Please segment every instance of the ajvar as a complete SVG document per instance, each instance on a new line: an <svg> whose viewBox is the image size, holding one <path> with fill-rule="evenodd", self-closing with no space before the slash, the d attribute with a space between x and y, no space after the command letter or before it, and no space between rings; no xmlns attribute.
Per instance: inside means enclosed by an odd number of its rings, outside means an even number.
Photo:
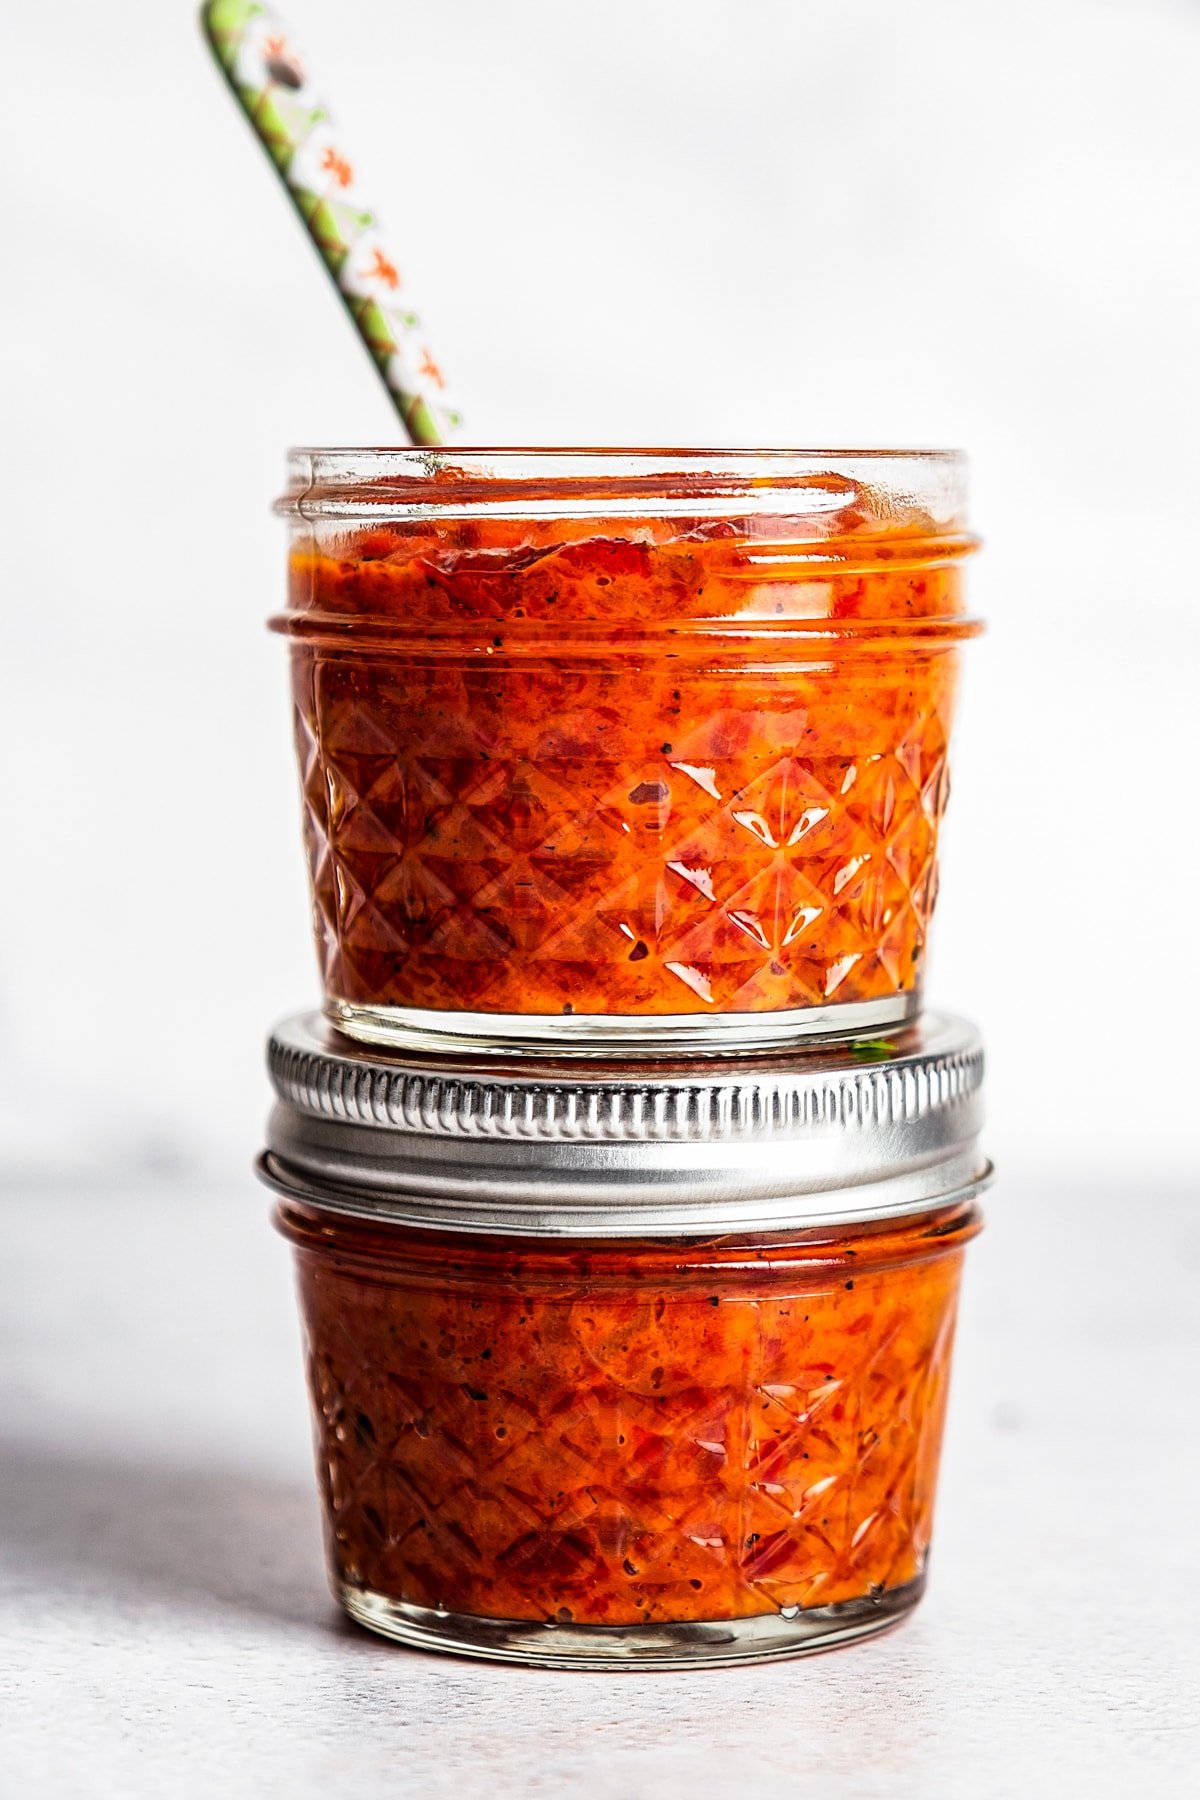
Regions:
<svg viewBox="0 0 1200 1800"><path fill-rule="evenodd" d="M920 1580L929 1543L962 1251L979 1224L974 1207L960 1205L912 1221L752 1242L578 1244L480 1238L364 1223L285 1201L277 1219L295 1245L333 1583L399 1601L481 1617L603 1625L735 1618L870 1597Z"/></svg>
<svg viewBox="0 0 1200 1800"><path fill-rule="evenodd" d="M650 1015L795 1009L915 991L937 885L937 835L948 792L947 754L960 638L966 633L958 561L970 540L934 534L927 522L880 523L848 482L845 506L821 524L789 518L428 518L338 534L296 533L288 614L275 623L292 635L295 716L318 949L328 996L355 1005L489 1013Z"/></svg>

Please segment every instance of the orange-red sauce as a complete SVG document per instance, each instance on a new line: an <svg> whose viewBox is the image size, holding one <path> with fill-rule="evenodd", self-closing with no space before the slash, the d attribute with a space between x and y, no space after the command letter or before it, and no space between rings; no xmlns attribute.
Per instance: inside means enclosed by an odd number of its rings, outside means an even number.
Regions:
<svg viewBox="0 0 1200 1800"><path fill-rule="evenodd" d="M963 619L959 562L964 542L869 522L849 502L829 537L812 544L787 521L648 519L433 520L301 543L292 558L290 611L296 724L318 947L328 994L354 1004L487 1012L658 1014L778 1010L899 995L916 987L937 885L936 839L948 792L947 753Z"/></svg>
<svg viewBox="0 0 1200 1800"><path fill-rule="evenodd" d="M479 1616L602 1625L732 1618L869 1597L919 1579L928 1550L963 1244L979 1226L967 1205L903 1223L748 1243L533 1243L375 1226L285 1202L278 1219L296 1247L332 1571L337 1581L395 1600Z"/></svg>

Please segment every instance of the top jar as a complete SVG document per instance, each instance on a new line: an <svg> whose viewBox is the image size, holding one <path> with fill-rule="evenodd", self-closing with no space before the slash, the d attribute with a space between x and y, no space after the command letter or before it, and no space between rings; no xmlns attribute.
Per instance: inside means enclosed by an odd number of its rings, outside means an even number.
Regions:
<svg viewBox="0 0 1200 1800"><path fill-rule="evenodd" d="M979 628L963 611L964 465L953 452L296 450L281 508L291 526L289 606L272 624L291 639L296 734L316 932L329 1016L346 1033L370 1041L602 1054L778 1048L809 1036L870 1034L914 1016L937 881L937 835L948 792L947 754L961 640Z"/></svg>

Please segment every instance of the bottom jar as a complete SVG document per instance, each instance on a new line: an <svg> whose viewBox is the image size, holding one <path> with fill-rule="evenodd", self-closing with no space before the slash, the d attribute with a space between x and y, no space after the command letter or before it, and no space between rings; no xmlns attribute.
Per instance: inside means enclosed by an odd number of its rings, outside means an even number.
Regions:
<svg viewBox="0 0 1200 1800"><path fill-rule="evenodd" d="M278 1032L270 1054L279 1103L261 1169L280 1196L276 1221L295 1249L334 1594L358 1622L407 1644L548 1666L676 1666L792 1655L875 1633L900 1620L920 1599L927 1563L963 1250L980 1225L975 1198L988 1174L976 1148L980 1057L970 1028L929 1022L863 1057L843 1048L745 1072L710 1066L646 1080L598 1068L560 1085L551 1071L416 1067L335 1039L322 1024L303 1020Z"/></svg>

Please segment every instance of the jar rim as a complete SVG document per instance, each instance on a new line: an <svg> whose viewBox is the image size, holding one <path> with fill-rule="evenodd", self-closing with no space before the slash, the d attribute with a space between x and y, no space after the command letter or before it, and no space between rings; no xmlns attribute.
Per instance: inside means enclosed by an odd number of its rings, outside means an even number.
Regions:
<svg viewBox="0 0 1200 1800"><path fill-rule="evenodd" d="M443 1290L476 1284L481 1273L509 1273L519 1263L523 1287L560 1287L584 1265L591 1293L610 1281L628 1291L628 1258L637 1255L640 1280L652 1275L665 1285L680 1286L701 1276L723 1286L735 1286L751 1274L757 1284L842 1271L867 1274L959 1253L985 1226L978 1194L989 1184L985 1176L975 1190L901 1214L854 1221L829 1221L767 1231L736 1230L708 1236L518 1236L481 1229L465 1232L414 1225L379 1211L345 1210L344 1197L288 1190L265 1156L259 1159L258 1174L277 1196L272 1221L278 1231L298 1249L327 1252L369 1274L379 1263L381 1245L393 1272L400 1266ZM456 1247L465 1239L468 1262L460 1261Z"/></svg>
<svg viewBox="0 0 1200 1800"><path fill-rule="evenodd" d="M805 520L828 533L851 504L862 514L867 529L893 530L919 521L925 529L954 530L965 523L967 461L963 451L952 449L682 449L638 447L294 447L288 455L288 487L276 510L304 518L354 518L452 516L638 516L646 513L703 516L777 515Z"/></svg>

